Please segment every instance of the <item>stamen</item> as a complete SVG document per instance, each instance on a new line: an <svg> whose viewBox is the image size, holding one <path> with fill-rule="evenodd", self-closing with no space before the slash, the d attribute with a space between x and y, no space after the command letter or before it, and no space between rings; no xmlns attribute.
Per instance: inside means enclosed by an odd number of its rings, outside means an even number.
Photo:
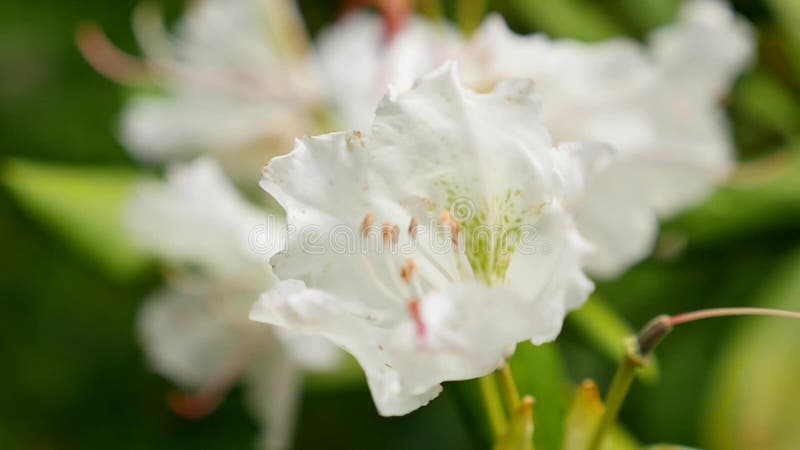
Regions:
<svg viewBox="0 0 800 450"><path fill-rule="evenodd" d="M427 249L424 246L420 245L416 247L416 248L435 269L442 274L442 276L450 282L454 282L455 278Z"/></svg>
<svg viewBox="0 0 800 450"><path fill-rule="evenodd" d="M364 218L361 225L362 237L366 238L368 235L370 229L374 223L375 219L375 215L372 213L368 213Z"/></svg>
<svg viewBox="0 0 800 450"><path fill-rule="evenodd" d="M365 266L369 275L371 279L386 296L400 303L404 303L404 299L397 294L382 282L371 262L369 255L362 253L362 257L365 263Z"/></svg>
<svg viewBox="0 0 800 450"><path fill-rule="evenodd" d="M407 297L408 292L406 286L401 282L397 265L396 265L394 256L391 251L385 251L384 256L385 262L389 277L397 290L398 291L403 293L403 295Z"/></svg>
<svg viewBox="0 0 800 450"><path fill-rule="evenodd" d="M363 136L361 132L357 130L352 130L352 134L359 142L361 149L365 148L365 144L363 138Z"/></svg>
<svg viewBox="0 0 800 450"><path fill-rule="evenodd" d="M169 395L168 400L170 408L177 414L185 418L196 419L207 416L219 406L253 360L262 342L260 334L256 336L250 336L243 345L236 349L231 358L215 371L200 390L193 395L179 392L174 392Z"/></svg>
<svg viewBox="0 0 800 450"><path fill-rule="evenodd" d="M384 244L397 244L399 239L399 227L388 222L384 222L381 229L382 236Z"/></svg>
<svg viewBox="0 0 800 450"><path fill-rule="evenodd" d="M91 23L84 23L78 29L76 35L76 44L84 59L98 72L107 78L122 84L137 84L147 80L149 73L146 63L141 59L125 53L112 44L98 25Z"/></svg>
<svg viewBox="0 0 800 450"><path fill-rule="evenodd" d="M464 252L462 252L462 240L463 236L462 232L461 224L451 216L449 211L445 210L440 213L439 218L440 224L448 230L453 248L454 254L451 255L455 266L461 276L471 279L474 279L474 274L467 258Z"/></svg>
<svg viewBox="0 0 800 450"><path fill-rule="evenodd" d="M410 222L409 225L408 230L409 236L412 241L416 240L416 238L418 233L419 225L420 227L419 221L416 217L412 217Z"/></svg>
<svg viewBox="0 0 800 450"><path fill-rule="evenodd" d="M363 136L361 132L357 130L353 130L345 136L345 141L347 145L348 150L353 150L354 146L353 147L354 140L357 140L360 148L365 150L365 144L363 138Z"/></svg>
<svg viewBox="0 0 800 450"><path fill-rule="evenodd" d="M420 282L420 278L425 278L421 276L420 277L414 276L417 272L417 265L413 258L409 257L406 262L401 268L401 277L405 283L411 286L412 294L415 298L423 298L424 292ZM429 280L425 280L432 289L433 285Z"/></svg>
<svg viewBox="0 0 800 450"><path fill-rule="evenodd" d="M432 290L438 289L437 285L428 277L425 274L425 272L419 272L419 276L412 277L411 281L412 291L415 295L421 298L423 297L423 293Z"/></svg>
<svg viewBox="0 0 800 450"><path fill-rule="evenodd" d="M454 248L458 250L460 246L459 244L459 240L461 232L461 225L457 220L453 219L449 211L445 210L440 213L439 218L440 224L444 226L449 230L450 234L450 238Z"/></svg>
<svg viewBox="0 0 800 450"><path fill-rule="evenodd" d="M461 231L461 227L460 222L454 221L451 230L451 241L456 252L459 252L461 246L460 243Z"/></svg>
<svg viewBox="0 0 800 450"><path fill-rule="evenodd" d="M402 280L406 283L410 283L412 277L414 273L417 269L415 261L409 257L406 262L401 268L401 276Z"/></svg>
<svg viewBox="0 0 800 450"><path fill-rule="evenodd" d="M389 298L401 303L405 301L403 296L399 295L398 291L402 292L404 289L402 285L397 279L396 268L394 265L391 253L388 249L386 253L389 259L386 262L389 274L394 284L395 290L390 289L382 280L372 263L372 260L369 254L369 242L366 242L368 252L362 252L362 257L369 276L376 286ZM361 225L362 229L362 238L367 239L371 231L374 230L375 215L369 212L364 218ZM398 229L387 222L381 228L381 233L384 243L393 239L397 241L396 235L400 233Z"/></svg>

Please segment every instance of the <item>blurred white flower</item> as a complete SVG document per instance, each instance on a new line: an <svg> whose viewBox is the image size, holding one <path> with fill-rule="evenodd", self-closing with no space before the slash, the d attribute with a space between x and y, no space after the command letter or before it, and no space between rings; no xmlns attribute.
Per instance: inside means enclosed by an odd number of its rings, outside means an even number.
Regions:
<svg viewBox="0 0 800 450"><path fill-rule="evenodd" d="M147 64L161 92L139 93L129 101L122 115L121 137L127 148L141 159L160 162L193 156L205 152L211 152L235 173L257 173L252 169L262 165L272 156L289 150L293 137L318 129L323 119L322 101L312 61L304 39L302 21L291 0L202 0L193 4L177 25L174 36L166 33L159 13L141 7L135 19L136 33Z"/></svg>
<svg viewBox="0 0 800 450"><path fill-rule="evenodd" d="M453 66L447 65L420 80L413 89L399 94L390 93L379 106L370 131L331 134L299 140L291 154L271 160L261 184L285 208L290 226L297 230L288 237L287 250L271 260L280 279L280 291L267 291L251 311L251 319L324 336L354 355L363 368L380 414L401 415L420 407L439 394L442 382L484 376L497 368L518 341L546 342L556 337L567 312L582 305L593 287L580 268L586 245L573 224L569 209L579 200L587 173L609 152L602 146L573 143L555 147L539 117L539 102L528 80L503 81L491 94L477 94L462 87ZM354 238L357 247L340 247L346 237ZM302 233L312 229L314 237Z"/></svg>
<svg viewBox="0 0 800 450"><path fill-rule="evenodd" d="M557 141L587 139L611 144L621 157L594 180L578 214L579 229L597 249L588 260L588 270L597 277L614 277L651 253L658 230L658 219L668 217L703 200L728 173L735 161L733 147L720 102L754 50L751 28L723 3L715 0L690 0L683 5L677 22L654 31L646 46L627 38L592 44L562 40L552 40L542 35L519 36L510 31L499 16L487 19L463 55L463 64L468 82L476 86L489 86L510 76L533 78L543 99L544 120Z"/></svg>
<svg viewBox="0 0 800 450"><path fill-rule="evenodd" d="M378 15L356 11L345 16L321 31L314 47L320 77L323 81L331 106L346 129L356 129L368 127L372 120L376 105L386 92L389 85L398 91L408 90L419 76L433 69L455 54L462 45L460 34L445 22L435 22L419 17L411 17L388 39L384 23Z"/></svg>
<svg viewBox="0 0 800 450"><path fill-rule="evenodd" d="M280 248L283 242L283 219L254 207L241 198L217 164L212 159L200 159L188 165L171 167L164 182L153 181L141 184L127 210L128 223L134 236L143 247L172 266L167 285L150 297L142 308L138 328L145 352L154 370L168 378L193 395L173 398L173 408L186 416L199 416L208 413L223 399L230 388L241 381L246 387L246 394L254 412L265 427L263 448L285 448L290 437L303 370L320 370L332 368L337 362L338 351L324 340L296 335L284 330L259 326L247 319L249 309L259 294L277 283L268 263L268 257Z"/></svg>
<svg viewBox="0 0 800 450"><path fill-rule="evenodd" d="M416 77L443 62L459 41L457 33L445 25L419 19L410 19L390 38L386 36L385 21L376 14L358 11L347 14L320 33L318 43L312 46L306 41L301 18L290 0L200 0L177 23L174 35L167 34L158 12L141 7L135 19L136 34L147 65L159 89L154 92L141 92L129 100L122 115L121 137L125 147L142 160L158 162L189 158L205 152L220 160L231 175L245 179L272 157L289 151L293 137L329 131L336 122L354 128L369 124L376 104L390 83L401 89L409 88Z"/></svg>

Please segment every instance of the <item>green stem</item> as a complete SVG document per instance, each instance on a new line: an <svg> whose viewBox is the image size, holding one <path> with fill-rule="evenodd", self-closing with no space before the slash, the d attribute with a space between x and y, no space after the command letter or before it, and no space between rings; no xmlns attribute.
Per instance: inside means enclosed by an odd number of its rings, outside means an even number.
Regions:
<svg viewBox="0 0 800 450"><path fill-rule="evenodd" d="M459 28L464 35L469 36L480 24L486 9L487 4L487 0L461 0L458 2L457 15L457 23Z"/></svg>
<svg viewBox="0 0 800 450"><path fill-rule="evenodd" d="M636 371L646 365L649 356L657 345L670 333L675 326L704 319L729 316L767 316L780 317L800 320L800 312L763 308L720 308L694 311L673 316L663 315L656 317L643 327L637 336L629 338L625 344L625 356L613 379L605 401L605 411L601 421L594 434L588 450L600 450L607 435L615 425L622 405L628 393Z"/></svg>
<svg viewBox="0 0 800 450"><path fill-rule="evenodd" d="M417 3L419 13L424 16L436 20L442 20L444 15L443 8L440 0L419 0Z"/></svg>
<svg viewBox="0 0 800 450"><path fill-rule="evenodd" d="M492 373L479 379L480 389L493 437L495 441L501 438L504 434L507 426L507 422L502 403L495 380Z"/></svg>
<svg viewBox="0 0 800 450"><path fill-rule="evenodd" d="M615 425L622 405L628 393L637 369L644 365L644 359L640 356L637 339L631 339L626 344L626 349L625 356L615 375L609 388L605 402L605 411L600 423L595 432L588 450L600 450L604 442L605 438Z"/></svg>
<svg viewBox="0 0 800 450"><path fill-rule="evenodd" d="M517 413L521 404L518 388L517 387L509 364L505 364L501 370L495 372L500 389L503 397L507 412L510 416Z"/></svg>

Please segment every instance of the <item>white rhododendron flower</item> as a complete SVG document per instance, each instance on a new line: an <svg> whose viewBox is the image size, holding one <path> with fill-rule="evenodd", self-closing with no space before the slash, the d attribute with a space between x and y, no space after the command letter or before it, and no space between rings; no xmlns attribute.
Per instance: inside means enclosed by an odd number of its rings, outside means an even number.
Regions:
<svg viewBox="0 0 800 450"><path fill-rule="evenodd" d="M675 23L654 31L645 46L631 39L617 39L594 44L553 38L540 34L521 36L509 30L500 16L489 16L471 39L460 38L449 27L416 17L388 44L380 44L380 19L365 14L341 22L322 35L316 48L323 67L322 73L337 104L349 105L350 111L343 107L349 125L364 123L387 83L402 91L410 85L410 80L448 58L458 60L467 86L480 91L489 90L500 81L512 77L532 78L543 100L543 117L556 142L586 139L608 143L620 153L620 159L595 179L578 216L579 228L596 249L587 260L587 269L601 279L616 276L651 253L658 231L658 219L667 218L703 200L727 174L734 163L733 147L720 102L739 72L745 67L754 46L751 28L719 0L690 0L685 3ZM348 76L353 65L359 68L356 76Z"/></svg>
<svg viewBox="0 0 800 450"><path fill-rule="evenodd" d="M580 267L588 247L573 223L570 211L579 202L587 174L610 153L602 145L583 143L554 145L539 116L539 101L529 80L506 80L488 94L478 94L461 86L453 65L447 65L420 80L411 91L389 94L380 104L370 131L331 134L299 140L291 154L273 159L265 170L262 186L285 208L291 232L285 252L271 259L281 287L264 294L251 311L251 319L324 336L354 355L365 371L379 413L398 416L414 410L438 395L442 382L484 376L499 367L516 343L527 339L539 344L556 338L567 312L583 305L593 286Z"/></svg>
<svg viewBox="0 0 800 450"><path fill-rule="evenodd" d="M591 139L611 144L621 157L594 180L578 216L579 229L596 248L588 263L588 268L595 276L608 277L617 275L651 253L658 230L658 219L668 217L704 199L726 175L734 164L733 146L720 102L752 54L753 40L751 29L722 2L713 0L693 0L685 3L676 23L654 31L645 46L628 38L590 44L565 40L552 40L542 35L519 36L510 31L500 17L488 18L470 45L464 64L469 82L478 86L488 86L510 76L524 76L534 79L542 96L544 120L557 140Z"/></svg>
<svg viewBox="0 0 800 450"><path fill-rule="evenodd" d="M173 267L166 286L152 295L143 306L139 319L139 333L152 368L195 396L175 400L173 407L187 416L202 415L214 408L232 386L241 381L247 388L247 396L254 412L265 425L263 448L285 448L293 423L294 409L299 398L302 371L330 369L337 361L338 350L322 340L299 336L277 328L264 328L246 319L254 298L277 283L268 263L268 257L282 246L283 220L251 205L242 199L213 159L200 159L188 165L170 168L166 182L149 181L139 186L128 208L128 223L134 236L143 247Z"/></svg>
<svg viewBox="0 0 800 450"><path fill-rule="evenodd" d="M136 31L148 65L161 92L147 92L136 95L127 105L122 116L121 137L127 148L135 155L145 160L160 161L190 157L203 152L212 153L236 172L251 171L276 153L288 148L294 136L318 129L323 118L321 106L322 100L310 52L305 48L302 21L292 2L287 0L204 0L194 3L177 25L174 36L167 34L158 15L142 9L138 15Z"/></svg>

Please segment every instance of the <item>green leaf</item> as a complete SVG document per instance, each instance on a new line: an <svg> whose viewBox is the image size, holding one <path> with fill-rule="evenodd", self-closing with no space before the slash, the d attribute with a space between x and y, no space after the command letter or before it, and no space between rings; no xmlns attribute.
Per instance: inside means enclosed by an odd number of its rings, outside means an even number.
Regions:
<svg viewBox="0 0 800 450"><path fill-rule="evenodd" d="M678 7L679 2L676 0L612 0L611 5L620 11L627 18L626 22L636 29L641 34L645 34L655 28L670 23L675 17Z"/></svg>
<svg viewBox="0 0 800 450"><path fill-rule="evenodd" d="M800 21L800 3L796 0L767 0L765 3L769 6L789 45L789 58L796 76L800 81L800 29L797 25Z"/></svg>
<svg viewBox="0 0 800 450"><path fill-rule="evenodd" d="M639 445L636 439L625 429L618 425L612 429L608 438L609 442L604 450L635 450L639 448Z"/></svg>
<svg viewBox="0 0 800 450"><path fill-rule="evenodd" d="M364 386L366 385L366 379L363 370L354 357L349 354L343 354L340 363L332 370L326 370L322 372L317 372L309 371L304 374L304 387L311 391L321 391L345 389Z"/></svg>
<svg viewBox="0 0 800 450"><path fill-rule="evenodd" d="M635 334L635 330L623 319L609 305L596 295L593 295L583 307L573 312L568 316L567 323L584 337L590 345L594 347L599 353L615 363L619 361L623 351L623 342L629 336ZM658 364L655 357L651 357L648 365L637 372L641 380L648 382L654 382L658 377Z"/></svg>
<svg viewBox="0 0 800 450"><path fill-rule="evenodd" d="M742 112L745 117L773 131L788 137L797 132L800 125L800 109L792 92L776 77L765 70L760 69L742 77L736 86L733 95L734 104L736 109Z"/></svg>
<svg viewBox="0 0 800 450"><path fill-rule="evenodd" d="M774 157L762 164L762 169L754 167L753 174L749 175L740 170L739 174L744 181L722 188L704 204L687 212L664 226L662 235L682 236L691 245L705 245L728 242L745 235L777 229L788 226L796 226L800 221L800 208L796 208L800 201L800 157L795 144L792 150L780 153L781 157ZM764 175L759 174L759 169Z"/></svg>
<svg viewBox="0 0 800 450"><path fill-rule="evenodd" d="M703 431L708 447L730 450L791 450L800 448L800 390L797 385L800 368L800 324L796 321L779 318L759 318L736 318L739 322L728 340L712 373L710 394L705 406ZM754 304L758 306L800 311L800 250L784 261L778 271L770 278Z"/></svg>
<svg viewBox="0 0 800 450"><path fill-rule="evenodd" d="M599 41L620 36L625 34L622 27L596 3L585 0L506 0L509 11L508 17L514 17L525 24L556 37L567 37L587 41Z"/></svg>
<svg viewBox="0 0 800 450"><path fill-rule="evenodd" d="M489 425L489 419L486 413L481 393L480 380L476 379L456 382L446 383L444 390L444 396L450 399L454 402L472 442L475 449L488 449L492 447L493 443L493 438L491 429Z"/></svg>
<svg viewBox="0 0 800 450"><path fill-rule="evenodd" d="M112 276L121 280L131 279L143 271L148 261L144 254L136 249L129 240L122 221L123 209L137 176L133 170L115 167L86 167L50 164L19 160L8 160L0 169L0 179L22 207L32 216L68 241L77 249L98 263Z"/></svg>
<svg viewBox="0 0 800 450"><path fill-rule="evenodd" d="M464 35L470 35L480 24L485 13L488 0L460 0L457 4L457 24Z"/></svg>
<svg viewBox="0 0 800 450"><path fill-rule="evenodd" d="M417 13L421 15L430 19L437 20L443 19L444 15L444 9L441 0L419 0L417 3Z"/></svg>
<svg viewBox="0 0 800 450"><path fill-rule="evenodd" d="M534 437L537 450L556 450L560 448L563 429L562 421L567 407L569 381L560 352L556 344L552 343L539 346L535 346L529 342L518 343L515 353L509 362L520 396L531 395L535 399L536 403L533 413L536 430Z"/></svg>
<svg viewBox="0 0 800 450"><path fill-rule="evenodd" d="M683 446L671 444L658 444L650 446L644 447L643 446L642 450L699 450L694 448L690 447Z"/></svg>

